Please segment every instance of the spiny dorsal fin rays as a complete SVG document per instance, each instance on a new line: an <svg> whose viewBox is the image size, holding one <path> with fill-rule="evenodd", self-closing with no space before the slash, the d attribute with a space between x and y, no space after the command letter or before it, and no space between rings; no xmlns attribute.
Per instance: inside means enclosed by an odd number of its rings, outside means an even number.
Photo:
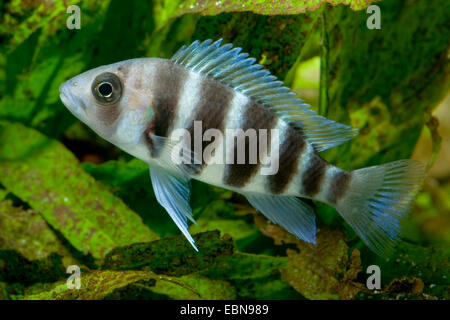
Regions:
<svg viewBox="0 0 450 320"><path fill-rule="evenodd" d="M232 44L227 44L212 52L203 60L204 62L196 68L194 66L193 70L206 75L215 67L219 65L224 62L222 58L223 58L224 54L227 58L226 53L232 48ZM224 60L228 60L230 59L226 59Z"/></svg>
<svg viewBox="0 0 450 320"><path fill-rule="evenodd" d="M324 117L320 116L305 103L279 81L267 70L261 70L263 66L255 63L256 59L248 58L248 53L239 53L243 50L239 47L233 48L232 44L221 45L223 38L213 42L209 39L202 42L196 40L188 46L184 46L172 57L172 61L193 71L215 79L259 102L276 113L281 118L295 127L301 128L306 138L314 147L318 151L322 151L340 144L349 140L357 134L357 130Z"/></svg>
<svg viewBox="0 0 450 320"><path fill-rule="evenodd" d="M201 60L202 60L211 52L216 49L214 46L209 46L212 41L211 39L210 41L206 41L201 44L196 50L191 53L196 55L190 59L190 56L186 58L190 60L186 63L187 68L188 67L197 65Z"/></svg>

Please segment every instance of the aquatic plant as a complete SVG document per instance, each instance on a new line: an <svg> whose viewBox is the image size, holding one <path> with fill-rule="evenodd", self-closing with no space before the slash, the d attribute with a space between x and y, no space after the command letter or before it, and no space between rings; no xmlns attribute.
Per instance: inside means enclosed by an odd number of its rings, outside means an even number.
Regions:
<svg viewBox="0 0 450 320"><path fill-rule="evenodd" d="M317 247L296 239L281 228L270 223L241 197L231 192L194 182L191 205L198 224L189 227L201 252L194 252L153 196L146 165L101 140L68 112L59 99L59 87L65 80L93 67L136 57L153 56L168 58L182 45L196 39L221 38L242 48L295 90L322 115L359 129L358 138L322 154L327 160L348 170L411 157L421 135L431 136L429 168L438 156L441 145L437 122L432 113L449 91L449 2L444 0L357 0L277 1L221 1L203 0L105 1L72 1L81 11L80 29L68 29L66 22L72 15L63 1L11 1L0 5L0 299L6 299L306 299L341 299L450 298L450 171L428 179L408 217L402 221L403 239L392 258L384 259L370 252L334 210L326 205L316 204L319 229ZM380 266L382 288L375 293L366 286L370 265ZM81 290L72 290L67 287L67 266L80 266ZM381 29L368 29L367 20L373 15L365 9L374 3L381 11Z"/></svg>

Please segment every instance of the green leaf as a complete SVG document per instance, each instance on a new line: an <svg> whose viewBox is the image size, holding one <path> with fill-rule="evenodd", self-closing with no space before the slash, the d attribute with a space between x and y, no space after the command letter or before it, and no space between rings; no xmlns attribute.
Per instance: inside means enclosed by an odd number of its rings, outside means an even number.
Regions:
<svg viewBox="0 0 450 320"><path fill-rule="evenodd" d="M399 278L405 275L412 277L418 277L423 281L431 284L450 285L450 248L444 244L440 246L424 247L419 245L401 242L396 251L396 255L387 260L379 258L375 260L375 264L379 265L383 275L384 282L391 281L395 278Z"/></svg>
<svg viewBox="0 0 450 320"><path fill-rule="evenodd" d="M244 253L235 253L234 255L228 256L220 257L215 264L202 273L213 279L238 280L247 280L268 277L278 270L280 268L287 266L288 260L286 257L276 257Z"/></svg>
<svg viewBox="0 0 450 320"><path fill-rule="evenodd" d="M233 254L233 244L230 236L224 236L221 240L219 231L211 231L194 235L193 237L200 252L194 250L182 235L166 238L148 243L133 244L125 247L117 248L108 253L104 260L103 269L137 269L146 267L156 273L168 275L179 276L195 272L207 268L215 263L217 259L223 256L227 256Z"/></svg>
<svg viewBox="0 0 450 320"><path fill-rule="evenodd" d="M4 201L3 200L6 196L8 194L7 190L1 189L0 187L0 201Z"/></svg>
<svg viewBox="0 0 450 320"><path fill-rule="evenodd" d="M318 11L303 15L267 16L259 15L248 12L240 13L225 13L214 17L206 16L201 18L197 23L195 31L191 37L191 41L198 39L213 39L224 38L225 43L230 42L239 47L243 47L243 52L246 52L269 70L280 79L284 79L288 71L294 64L301 53L305 43L309 36L314 32L314 28L320 15L320 9Z"/></svg>
<svg viewBox="0 0 450 320"><path fill-rule="evenodd" d="M81 273L80 277L81 283L80 289L69 289L68 287L67 280L57 282L51 289L37 293L23 296L24 297L17 297L26 300L83 300L102 299L117 289L142 280L153 280L157 278L154 274L143 271L94 271L86 274Z"/></svg>
<svg viewBox="0 0 450 320"><path fill-rule="evenodd" d="M157 293L166 295L173 299L186 300L228 300L235 299L236 297L235 289L228 283L223 281L208 279L199 275L188 275L177 278L169 278L169 281L158 281L153 289L151 290Z"/></svg>
<svg viewBox="0 0 450 320"><path fill-rule="evenodd" d="M276 257L260 254L251 254L238 252L230 256L224 256L219 258L214 265L210 266L207 270L201 272L201 274L211 279L224 280L231 283L236 288L238 299L270 299L275 300L282 299L298 299L302 297L284 281L281 278L280 269L288 266L288 257Z"/></svg>
<svg viewBox="0 0 450 320"><path fill-rule="evenodd" d="M346 169L355 169L411 157L422 129L430 119L431 113L450 88L450 65L448 61L449 42L444 30L448 29L449 13L447 1L441 0L426 1L384 0L378 4L381 11L381 30L369 30L366 25L368 15L364 12L352 12L340 6L325 9L323 24L326 40L322 54L323 65L321 91L323 99L320 109L323 114L334 120L350 124L360 130L358 136L350 142L324 153L327 160ZM449 254L445 247L447 243L424 243L415 244L401 243L389 263L362 251L364 265L380 264L384 282L407 275L418 277L427 283L444 283L443 273L448 271ZM418 240L414 234L405 231L402 235L406 240ZM412 219L423 221L424 209ZM435 149L440 139L433 139L431 148ZM435 214L442 217L443 211L438 209ZM417 209L409 211L411 215L416 215ZM407 224L411 219L405 218L403 222Z"/></svg>
<svg viewBox="0 0 450 320"><path fill-rule="evenodd" d="M35 293L22 296L16 296L16 299L31 300L97 300L107 298L120 298L121 290L130 289L129 286L140 288L174 299L187 299L191 300L208 299L231 299L235 298L234 290L226 282L210 280L197 275L186 276L177 278L173 277L169 278L144 271L115 271L105 270L103 271L93 271L85 274L81 273L80 279L81 283L80 289L69 289L66 281L61 281L55 284L52 288L40 291Z"/></svg>
<svg viewBox="0 0 450 320"><path fill-rule="evenodd" d="M36 260L45 258L53 252L65 257L66 265L73 264L74 260L70 256L70 254L53 232L39 213L35 210L31 209L25 210L13 206L10 200L0 201L0 250L5 249L11 249L18 252L29 260Z"/></svg>
<svg viewBox="0 0 450 320"><path fill-rule="evenodd" d="M44 218L52 227L61 232L74 247L85 254L91 253L94 258L100 259L109 251L115 247L143 241L149 241L157 239L157 235L142 223L142 219L129 209L120 199L115 197L84 171L76 159L61 143L45 137L37 131L16 123L10 123L3 121L0 125L0 140L4 142L0 146L0 182L9 190L32 207L40 212Z"/></svg>
<svg viewBox="0 0 450 320"><path fill-rule="evenodd" d="M198 12L205 15L216 15L223 12L231 12L250 11L257 14L270 15L281 15L305 13L307 11L314 11L322 5L327 3L335 5L340 4L348 5L352 10L361 10L373 3L380 0L316 0L312 1L308 0L279 0L275 2L268 0L253 1L251 0L231 0L227 1L221 0L188 0L183 2L180 6L179 12L187 13Z"/></svg>
<svg viewBox="0 0 450 320"><path fill-rule="evenodd" d="M381 30L369 30L366 25L368 14L364 12L352 12L341 6L326 9L324 13L324 26L328 41L322 58L327 67L322 71L323 83L320 90L329 99L322 102L321 109L326 117L348 124L360 129L359 135L352 142L327 152L327 159L348 169L356 168L410 157L423 126L428 120L431 111L449 90L450 68L448 61L448 36L441 30L448 30L448 2L444 0L418 1L396 0L386 0L379 3L381 14Z"/></svg>
<svg viewBox="0 0 450 320"><path fill-rule="evenodd" d="M255 224L246 201L238 195L194 181L191 203L198 226L192 225L190 231L218 230L233 236L220 239L217 232L198 234L204 240L199 255L190 248L153 194L146 164L120 152L77 121L60 102L58 88L67 79L95 67L131 58L150 56L168 58L182 45L197 40L222 38L249 53L274 74L296 90L322 114L360 129L360 135L351 142L323 154L327 160L346 169L354 169L410 156L425 122L432 133L432 149L435 157L440 147L436 122L431 122L430 112L449 90L448 36L449 6L444 0L417 1L405 0L285 0L227 1L203 0L106 1L90 0L70 2L80 6L82 14L81 30L66 29L66 2L59 0L51 2L11 1L0 4L0 120L0 143L0 282L0 298L24 297L98 299L234 299L359 298L354 295L364 284L364 273L356 279L356 273L361 269L357 254L361 250L362 270L373 263L381 266L383 288L392 280L399 285L424 282L423 298L430 294L445 299L448 295L449 260L446 211L449 189L446 181L435 179L422 194L405 231L406 241L388 262L371 255L334 209L324 204L317 206L322 245L307 247L257 214ZM80 257L80 252L101 259L109 252L107 263L114 271L81 271L86 291L66 290L65 282L47 283L65 277L62 267L72 258L68 250L81 262L91 260L90 256ZM373 2L381 8L381 30L369 30L365 24L370 16L364 9ZM41 133L64 142L80 159L117 160L98 165L80 164L59 142L45 137ZM303 88L317 90L316 75L320 69L320 94L310 100ZM170 277L143 271L123 271L126 267L169 273ZM75 122L78 128L90 134L72 136ZM396 290L390 294L371 295L398 299ZM158 235L178 237L157 241ZM341 231L323 228L323 223ZM351 239L343 238L342 229Z"/></svg>

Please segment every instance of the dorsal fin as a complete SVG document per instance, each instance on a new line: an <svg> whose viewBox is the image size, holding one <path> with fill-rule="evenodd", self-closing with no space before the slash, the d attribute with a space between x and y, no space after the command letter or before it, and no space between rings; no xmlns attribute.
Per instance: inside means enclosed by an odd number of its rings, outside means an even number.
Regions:
<svg viewBox="0 0 450 320"><path fill-rule="evenodd" d="M255 64L256 59L248 57L248 53L240 53L242 49L238 47L234 49L232 44L221 45L222 39L213 43L211 39L201 42L197 40L188 46L181 47L171 59L175 63L196 72L215 79L259 102L276 113L281 118L295 127L301 128L308 142L312 144L317 151L322 151L340 144L350 139L357 134L358 130L320 116L298 97L288 88L283 86L283 82L278 80L268 70L264 70L262 65Z"/></svg>

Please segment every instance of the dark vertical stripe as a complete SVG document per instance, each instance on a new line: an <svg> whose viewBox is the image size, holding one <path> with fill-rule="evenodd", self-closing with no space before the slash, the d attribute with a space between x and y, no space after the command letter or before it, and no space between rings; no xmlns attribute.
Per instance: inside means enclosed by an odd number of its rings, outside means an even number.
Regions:
<svg viewBox="0 0 450 320"><path fill-rule="evenodd" d="M277 119L276 115L267 108L251 100L244 108L244 113L242 116L242 123L241 128L244 132L250 129L255 129L257 137L258 137L257 144L258 159L256 164L249 164L249 141L247 137L245 140L245 164L237 164L237 145L235 140L234 151L234 163L225 165L225 172L223 180L224 184L236 187L244 187L256 173L260 164L259 154L260 152L259 147L269 147L267 146L259 146L259 129L267 129L267 141L269 145L270 139L270 131L276 123ZM232 146L227 146L225 147L229 148Z"/></svg>
<svg viewBox="0 0 450 320"><path fill-rule="evenodd" d="M352 173L347 171L342 170L334 174L330 181L330 184L328 194L328 200L329 202L334 204L338 202L343 196L348 188L352 175Z"/></svg>
<svg viewBox="0 0 450 320"><path fill-rule="evenodd" d="M146 141L153 157L157 156L162 146L157 146L155 140L154 142L148 134L153 134L157 136L168 137L172 127L177 111L180 96L182 92L184 84L188 76L188 71L174 64L170 60L158 63L151 90L152 96L152 107L154 111L154 116L147 126L144 134L145 134Z"/></svg>
<svg viewBox="0 0 450 320"><path fill-rule="evenodd" d="M225 119L234 95L234 91L226 86L215 80L211 79L203 79L199 85L201 85L199 102L198 103L194 110L194 116L190 121L187 130L189 131L191 138L191 150L194 150L194 140L197 138L202 138L206 130L211 129L215 129L219 130L223 133L224 131ZM202 128L201 136L196 137L194 134L194 121L200 121ZM193 173L198 174L200 173L205 164L205 160L202 155L202 164L196 165ZM206 146L214 141L202 141L202 145L201 156Z"/></svg>
<svg viewBox="0 0 450 320"><path fill-rule="evenodd" d="M319 193L323 182L328 164L327 162L314 153L312 154L308 162L307 167L302 176L302 193L307 196L312 197L318 193Z"/></svg>
<svg viewBox="0 0 450 320"><path fill-rule="evenodd" d="M183 89L184 84L188 76L188 71L175 65L171 62L166 62L163 64L159 65L154 79L154 83L152 92L153 98L153 106L155 113L154 132L156 136L168 137L168 135L176 115L179 99Z"/></svg>
<svg viewBox="0 0 450 320"><path fill-rule="evenodd" d="M306 143L304 138L301 132L293 127L289 126L284 136L279 139L285 138L280 147L279 156L279 168L276 174L268 176L268 183L269 191L276 194L279 194L283 192L289 184L292 179L298 171L298 162L305 147Z"/></svg>

